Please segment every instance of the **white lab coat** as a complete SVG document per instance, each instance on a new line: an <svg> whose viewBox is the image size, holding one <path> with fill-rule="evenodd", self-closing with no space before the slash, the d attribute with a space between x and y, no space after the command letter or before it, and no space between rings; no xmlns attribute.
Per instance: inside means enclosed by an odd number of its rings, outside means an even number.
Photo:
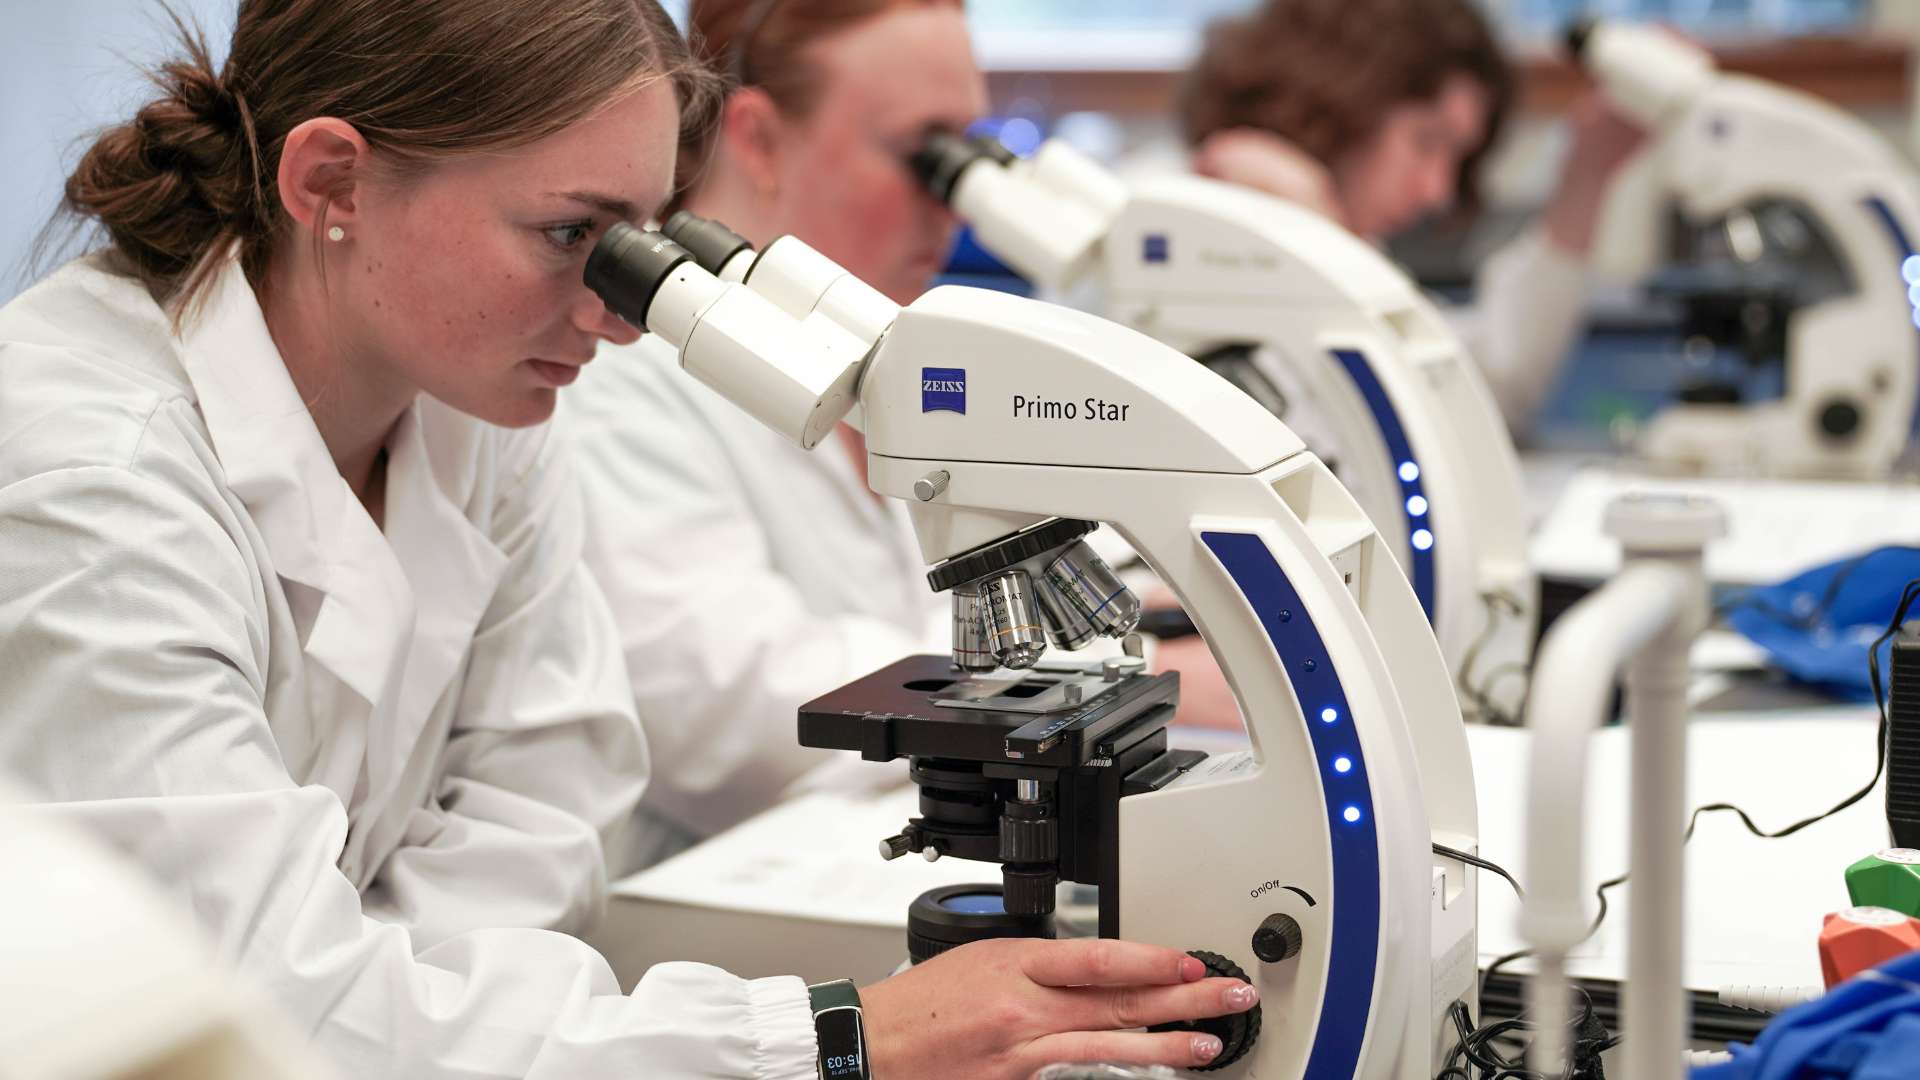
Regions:
<svg viewBox="0 0 1920 1080"><path fill-rule="evenodd" d="M1557 248L1536 225L1487 256L1476 273L1474 304L1445 311L1481 370L1515 438L1521 438L1533 427L1540 407L1562 373L1585 323L1590 273L1586 261Z"/></svg>
<svg viewBox="0 0 1920 1080"><path fill-rule="evenodd" d="M418 1080L489 1077L813 1077L814 1038L803 984L793 977L746 981L698 964L661 965L624 997L604 960L566 932L594 919L604 893L603 836L626 819L648 771L613 627L600 593L580 564L581 508L566 464L541 429L501 431L421 397L391 436L384 535L345 485L277 354L246 278L229 262L182 338L146 292L96 257L70 265L0 311L0 773L16 773L47 796L41 812L90 828L146 865L199 919L225 958L266 989L346 1076Z"/></svg>
<svg viewBox="0 0 1920 1080"><path fill-rule="evenodd" d="M799 449L678 368L673 348L650 335L631 347L605 346L562 403L561 426L572 443L589 503L588 563L610 600L656 769L644 800L643 826L682 835L637 838L629 862L639 865L773 805L803 774L850 755L798 746L796 712L807 701L909 654L950 650L950 599L927 586L924 565L901 503L869 492L837 432L810 452Z"/></svg>

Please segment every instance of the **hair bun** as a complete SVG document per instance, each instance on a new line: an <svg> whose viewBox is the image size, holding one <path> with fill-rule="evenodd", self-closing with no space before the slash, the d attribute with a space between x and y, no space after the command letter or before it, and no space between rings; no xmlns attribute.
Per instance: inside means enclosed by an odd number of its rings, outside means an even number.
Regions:
<svg viewBox="0 0 1920 1080"><path fill-rule="evenodd" d="M213 67L205 49L196 41L188 56L159 66L152 75L162 94L139 110L131 121L106 131L85 155L65 185L68 205L99 220L122 253L141 270L160 278L174 278L188 271L226 236L244 236L263 228L267 218L252 120L244 100L228 88Z"/></svg>

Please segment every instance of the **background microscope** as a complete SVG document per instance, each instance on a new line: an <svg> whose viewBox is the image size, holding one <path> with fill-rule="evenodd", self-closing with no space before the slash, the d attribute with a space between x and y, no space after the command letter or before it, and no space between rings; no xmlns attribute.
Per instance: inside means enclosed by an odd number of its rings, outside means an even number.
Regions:
<svg viewBox="0 0 1920 1080"><path fill-rule="evenodd" d="M1526 680L1504 677L1523 670L1535 636L1538 589L1526 559L1523 491L1517 457L1491 394L1454 332L1409 279L1369 245L1309 210L1240 186L1196 177L1164 177L1130 185L1059 139L1045 143L1029 158L1019 160L989 138L936 133L914 162L931 190L967 220L981 245L1041 287L1085 300L1093 310L1172 345L1232 382L1288 423L1335 472L1390 544L1438 634L1469 718L1510 719L1518 714Z"/></svg>
<svg viewBox="0 0 1920 1080"><path fill-rule="evenodd" d="M1807 95L1756 79L1719 72L1707 52L1655 26L1603 21L1579 26L1569 36L1574 55L1618 107L1654 132L1648 179L1672 210L1666 254L1674 267L1651 278L1649 290L1681 305L1686 332L1703 342L1737 351L1752 366L1784 369L1778 398L1751 401L1728 379L1695 385L1645 429L1640 448L1651 459L1705 472L1872 479L1886 476L1910 438L1920 380L1920 257L1920 194L1911 165L1859 119Z"/></svg>

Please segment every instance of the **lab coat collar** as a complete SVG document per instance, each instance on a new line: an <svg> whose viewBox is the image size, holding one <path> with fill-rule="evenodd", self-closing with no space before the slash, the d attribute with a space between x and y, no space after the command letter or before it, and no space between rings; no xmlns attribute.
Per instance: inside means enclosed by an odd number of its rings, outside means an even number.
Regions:
<svg viewBox="0 0 1920 1080"><path fill-rule="evenodd" d="M457 670L508 560L468 518L445 485L464 503L477 483L484 425L426 399L417 399L389 438L384 535L341 475L269 334L259 303L237 261L230 259L211 284L206 303L182 334L181 358L230 488L249 509L280 577L315 590L324 597L304 645L306 654L371 706L367 733L369 797L377 799L397 781L409 747Z"/></svg>

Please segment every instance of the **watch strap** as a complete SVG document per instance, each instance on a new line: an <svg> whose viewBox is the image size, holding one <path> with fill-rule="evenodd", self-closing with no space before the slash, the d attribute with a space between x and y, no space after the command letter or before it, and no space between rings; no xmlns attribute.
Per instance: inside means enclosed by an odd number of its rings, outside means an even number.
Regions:
<svg viewBox="0 0 1920 1080"><path fill-rule="evenodd" d="M816 1015L827 1009L841 1007L859 1007L861 1003L856 986L851 980L841 979L808 986L811 1011Z"/></svg>

